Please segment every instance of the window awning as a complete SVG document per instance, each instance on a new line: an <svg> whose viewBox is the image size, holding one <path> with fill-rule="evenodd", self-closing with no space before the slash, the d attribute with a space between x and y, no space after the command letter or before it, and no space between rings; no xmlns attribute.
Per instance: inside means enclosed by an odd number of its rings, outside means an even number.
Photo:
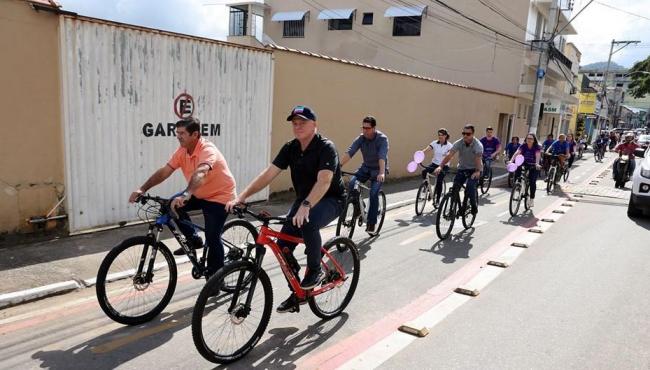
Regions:
<svg viewBox="0 0 650 370"><path fill-rule="evenodd" d="M328 9L321 11L318 17L319 20L340 19L349 19L355 10L356 9Z"/></svg>
<svg viewBox="0 0 650 370"><path fill-rule="evenodd" d="M405 17L422 16L426 10L427 6L396 6L388 8L385 12L384 17Z"/></svg>
<svg viewBox="0 0 650 370"><path fill-rule="evenodd" d="M301 11L281 12L276 12L272 17L272 21L293 21L302 20L309 11L303 11L305 10Z"/></svg>

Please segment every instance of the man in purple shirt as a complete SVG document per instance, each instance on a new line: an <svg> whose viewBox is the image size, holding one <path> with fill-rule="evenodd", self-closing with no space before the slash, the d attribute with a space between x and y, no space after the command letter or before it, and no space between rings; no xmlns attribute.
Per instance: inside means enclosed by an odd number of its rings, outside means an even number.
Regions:
<svg viewBox="0 0 650 370"><path fill-rule="evenodd" d="M481 145L482 143L484 149L482 158L484 167L483 177L490 177L491 169L491 164L498 154L501 149L501 145L500 141L497 137L493 136L494 132L493 128L489 125L486 129L486 136L480 139Z"/></svg>

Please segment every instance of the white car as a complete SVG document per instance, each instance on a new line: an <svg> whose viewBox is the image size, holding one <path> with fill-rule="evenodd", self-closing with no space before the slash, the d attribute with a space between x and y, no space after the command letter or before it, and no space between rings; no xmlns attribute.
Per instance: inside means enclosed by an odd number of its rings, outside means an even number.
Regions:
<svg viewBox="0 0 650 370"><path fill-rule="evenodd" d="M646 150L643 158L636 158L636 166L632 178L632 189L627 212L629 217L635 217L640 216L644 213L650 213L650 150Z"/></svg>

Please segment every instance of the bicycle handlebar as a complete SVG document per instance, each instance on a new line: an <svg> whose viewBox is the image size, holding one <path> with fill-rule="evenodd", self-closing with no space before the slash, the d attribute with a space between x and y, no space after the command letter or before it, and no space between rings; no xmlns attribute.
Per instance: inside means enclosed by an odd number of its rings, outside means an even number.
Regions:
<svg viewBox="0 0 650 370"><path fill-rule="evenodd" d="M259 221L266 223L273 222L284 223L287 221L287 217L273 216L264 211L257 213L253 212L249 210L249 204L244 204L240 206L236 206L232 208L231 213L243 219L244 214L247 214Z"/></svg>
<svg viewBox="0 0 650 370"><path fill-rule="evenodd" d="M355 173L345 171L341 171L342 175L349 176L354 176L357 174Z"/></svg>

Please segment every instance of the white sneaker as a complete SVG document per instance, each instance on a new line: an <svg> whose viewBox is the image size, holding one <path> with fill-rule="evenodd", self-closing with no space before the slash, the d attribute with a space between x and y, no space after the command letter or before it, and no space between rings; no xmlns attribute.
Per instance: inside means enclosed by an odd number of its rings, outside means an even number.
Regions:
<svg viewBox="0 0 650 370"><path fill-rule="evenodd" d="M528 208L533 208L534 206L534 199L530 198L528 200Z"/></svg>

